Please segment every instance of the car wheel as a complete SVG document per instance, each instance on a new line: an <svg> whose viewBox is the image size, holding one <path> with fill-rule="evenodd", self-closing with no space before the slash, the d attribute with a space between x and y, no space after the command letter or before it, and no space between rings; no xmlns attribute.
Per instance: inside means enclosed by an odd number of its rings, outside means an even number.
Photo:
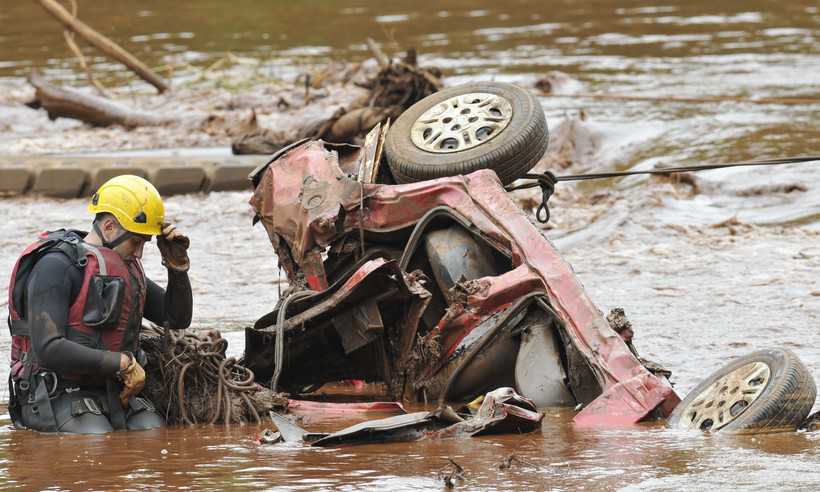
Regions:
<svg viewBox="0 0 820 492"><path fill-rule="evenodd" d="M418 102L403 113L391 128L385 143L386 160L397 182L405 183L469 173L481 169L493 169L502 181L506 184L520 177L533 167L544 154L548 143L548 131L544 112L535 96L522 88L507 83L487 82L458 86L440 91Z"/></svg>
<svg viewBox="0 0 820 492"><path fill-rule="evenodd" d="M720 369L698 385L677 407L669 418L669 424L673 427L711 432L740 433L758 433L794 431L803 423L814 405L816 394L815 382L807 369L794 353L787 350L775 349L759 351L737 359Z"/></svg>

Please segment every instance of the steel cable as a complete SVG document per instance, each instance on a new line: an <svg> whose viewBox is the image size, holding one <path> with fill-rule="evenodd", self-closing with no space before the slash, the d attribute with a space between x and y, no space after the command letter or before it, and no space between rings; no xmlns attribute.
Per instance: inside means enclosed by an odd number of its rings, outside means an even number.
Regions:
<svg viewBox="0 0 820 492"><path fill-rule="evenodd" d="M557 176L551 171L546 171L541 174L526 174L519 179L534 180L534 182L508 185L504 189L509 192L524 189L529 189L537 186L541 188L542 200L536 212L536 219L542 223L548 223L550 216L548 201L554 192L555 184L559 182L614 178L635 175L647 174L654 175L667 175L672 173L693 172L725 168L751 166L768 166L815 162L820 162L820 155L809 155L780 158L719 164L710 164L628 171L622 171L573 175Z"/></svg>

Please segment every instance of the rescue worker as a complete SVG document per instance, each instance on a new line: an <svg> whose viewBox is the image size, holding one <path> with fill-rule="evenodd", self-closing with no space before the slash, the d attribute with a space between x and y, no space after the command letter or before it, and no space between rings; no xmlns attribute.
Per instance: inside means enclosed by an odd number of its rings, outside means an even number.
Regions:
<svg viewBox="0 0 820 492"><path fill-rule="evenodd" d="M87 209L94 214L91 232L61 230L44 233L22 253L13 270L9 288L9 325L12 337L9 410L15 427L41 431L96 434L119 430L149 429L162 426L165 422L148 399L139 395L145 383L144 355L139 349L139 333L143 317L168 329L185 329L191 324L192 294L187 272L189 240L173 226L164 222L164 205L156 187L138 176L120 176L107 181L94 194ZM145 243L151 241L152 236L157 236L157 244L168 272L167 290L145 277L141 261Z"/></svg>

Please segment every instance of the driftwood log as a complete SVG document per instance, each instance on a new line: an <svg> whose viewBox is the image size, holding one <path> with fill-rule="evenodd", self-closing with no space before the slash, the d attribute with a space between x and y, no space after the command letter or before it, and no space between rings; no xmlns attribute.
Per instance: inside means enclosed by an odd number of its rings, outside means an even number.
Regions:
<svg viewBox="0 0 820 492"><path fill-rule="evenodd" d="M43 109L47 111L49 118L53 120L59 117L74 118L95 126L120 125L129 128L144 126L157 126L179 121L178 118L159 115L129 108L105 98L58 86L48 83L36 73L32 73L28 78L29 83L33 85L36 90L34 100L25 104L34 109Z"/></svg>
<svg viewBox="0 0 820 492"><path fill-rule="evenodd" d="M129 68L147 82L152 85L161 93L169 89L167 82L159 76L143 63L117 44L80 21L63 7L55 0L36 0L44 9L67 28L76 33L89 43L111 58L115 59Z"/></svg>
<svg viewBox="0 0 820 492"><path fill-rule="evenodd" d="M385 68L390 64L390 60L388 56L384 53L378 45L372 38L368 37L366 40L369 48L373 54L380 68Z"/></svg>

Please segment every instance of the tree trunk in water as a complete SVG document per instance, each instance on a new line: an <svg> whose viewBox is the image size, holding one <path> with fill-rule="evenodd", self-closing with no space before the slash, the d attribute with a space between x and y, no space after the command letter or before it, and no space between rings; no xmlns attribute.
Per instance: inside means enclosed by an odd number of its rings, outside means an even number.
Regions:
<svg viewBox="0 0 820 492"><path fill-rule="evenodd" d="M152 85L161 93L170 89L165 81L148 67L120 46L77 19L73 16L55 0L37 0L40 5L66 27L74 32L108 56L124 64L147 82Z"/></svg>
<svg viewBox="0 0 820 492"><path fill-rule="evenodd" d="M51 120L61 117L77 119L95 126L107 126L115 124L130 128L142 126L157 126L178 121L178 119L166 116L160 116L126 107L101 97L83 93L75 90L56 86L45 81L38 74L34 73L29 76L28 81L36 88L35 99L26 105L32 108L37 109L41 108L46 110Z"/></svg>

